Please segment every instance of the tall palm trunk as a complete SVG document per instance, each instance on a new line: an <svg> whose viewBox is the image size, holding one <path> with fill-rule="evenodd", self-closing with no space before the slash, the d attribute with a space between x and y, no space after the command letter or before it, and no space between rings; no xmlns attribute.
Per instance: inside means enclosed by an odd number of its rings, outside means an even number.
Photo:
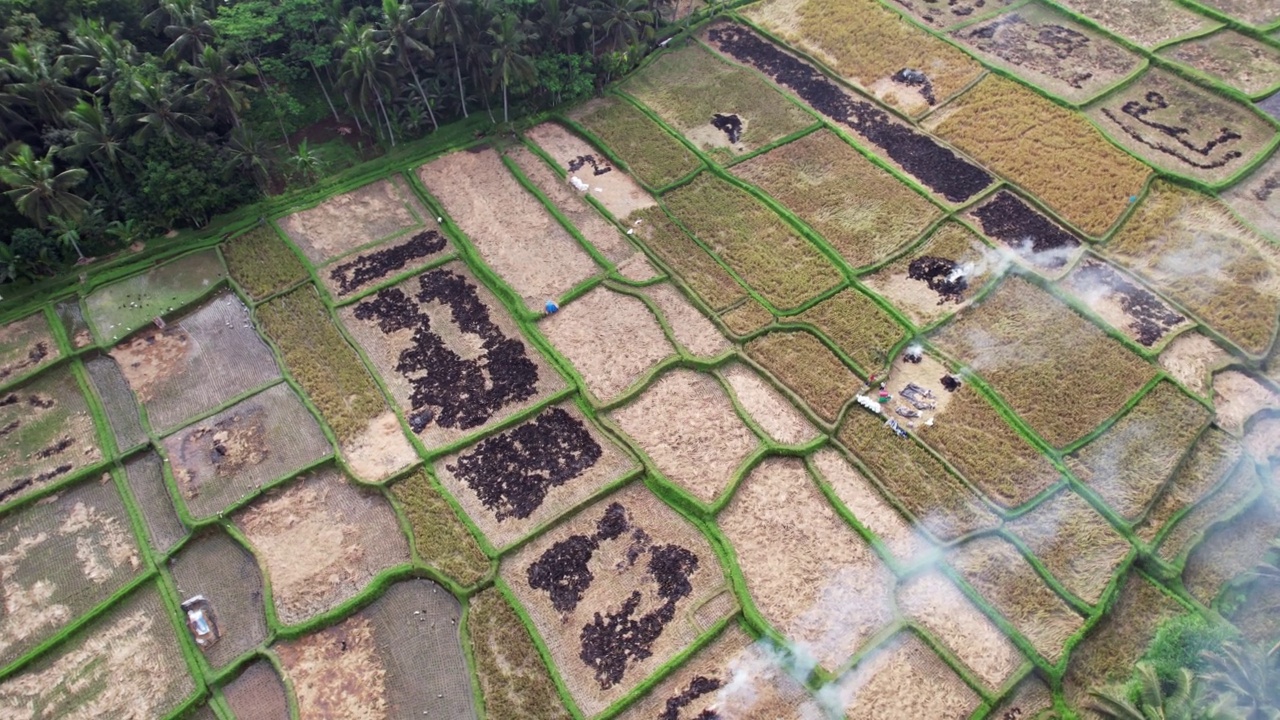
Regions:
<svg viewBox="0 0 1280 720"><path fill-rule="evenodd" d="M424 90L416 73L416 70L410 61L409 66L415 85L423 100L433 126L433 131L438 130L438 124L433 111L429 100Z"/></svg>
<svg viewBox="0 0 1280 720"><path fill-rule="evenodd" d="M461 108L464 114L464 118L469 117L465 100L465 92L460 69L461 67L459 60L456 40L452 44L453 53L455 61L455 70L458 86L460 98Z"/></svg>
<svg viewBox="0 0 1280 720"><path fill-rule="evenodd" d="M335 122L340 122L340 117L332 100L324 85L322 79L314 62L308 61L319 86L333 115Z"/></svg>
<svg viewBox="0 0 1280 720"><path fill-rule="evenodd" d="M379 108L381 109L391 143L392 147L396 146L396 141L393 129L380 92L375 85L374 89Z"/></svg>
<svg viewBox="0 0 1280 720"><path fill-rule="evenodd" d="M504 80L502 85L503 93L503 103L504 123L509 123L508 104L508 83Z"/></svg>
<svg viewBox="0 0 1280 720"><path fill-rule="evenodd" d="M286 148L292 153L292 147L276 102L271 96L270 92L270 88L264 76L261 71L261 61L260 56L254 55L254 69L257 75L278 122Z"/></svg>

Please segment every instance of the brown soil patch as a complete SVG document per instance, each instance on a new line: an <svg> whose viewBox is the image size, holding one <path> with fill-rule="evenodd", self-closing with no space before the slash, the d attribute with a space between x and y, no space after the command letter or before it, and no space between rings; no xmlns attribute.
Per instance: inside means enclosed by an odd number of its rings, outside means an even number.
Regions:
<svg viewBox="0 0 1280 720"><path fill-rule="evenodd" d="M992 621L988 618L949 580L938 571L930 571L911 578L899 587L897 600L904 613L920 623L954 653L993 691L998 690L1021 665L1024 660L1021 654Z"/></svg>
<svg viewBox="0 0 1280 720"><path fill-rule="evenodd" d="M598 286L539 323L539 328L561 354L569 360L582 377L588 391L597 402L604 404L614 400L657 364L675 352L656 318L642 300Z"/></svg>
<svg viewBox="0 0 1280 720"><path fill-rule="evenodd" d="M1076 492L1065 489L1039 505L1030 512L1009 522L1007 528L1017 535L1065 588L1090 604L1097 604L1115 571L1132 550L1130 544Z"/></svg>
<svg viewBox="0 0 1280 720"><path fill-rule="evenodd" d="M0 385L22 376L58 358L61 352L50 331L49 325L43 312L36 312L29 316L0 327Z"/></svg>
<svg viewBox="0 0 1280 720"><path fill-rule="evenodd" d="M632 402L610 413L610 417L652 460L663 475L704 502L711 502L723 492L744 460L760 446L760 441L737 414L726 392L713 376L685 369L674 369L661 377Z"/></svg>
<svg viewBox="0 0 1280 720"><path fill-rule="evenodd" d="M417 452L406 437L396 415L388 410L370 421L362 432L349 441L342 443L341 453L350 471L359 479L365 482L380 482L419 461Z"/></svg>
<svg viewBox="0 0 1280 720"><path fill-rule="evenodd" d="M576 176L591 186L590 193L618 220L624 219L637 210L655 205L656 201L627 174L610 163L605 156L585 141L556 123L542 123L525 134L557 162L563 170L571 176ZM578 160L591 155L596 165L586 164L575 170L572 165ZM607 167L612 169L599 175L594 172Z"/></svg>
<svg viewBox="0 0 1280 720"><path fill-rule="evenodd" d="M381 495L353 487L337 470L326 469L265 496L234 517L237 524L266 568L281 623L296 624L332 608L361 591L378 572L410 559L409 547L393 512Z"/></svg>
<svg viewBox="0 0 1280 720"><path fill-rule="evenodd" d="M167 384L171 377L186 370L191 337L180 325L176 324L163 329L149 328L111 349L109 353L119 366L126 380L140 402L145 404L154 398L157 387Z"/></svg>
<svg viewBox="0 0 1280 720"><path fill-rule="evenodd" d="M560 211L591 245L611 262L617 262L636 253L636 249L628 243L618 228L584 199L583 194L558 175L539 157L525 147L516 147L507 153L507 157L516 163L524 174ZM592 165L588 164L580 170L590 179Z"/></svg>
<svg viewBox="0 0 1280 720"><path fill-rule="evenodd" d="M646 288L643 293L656 304L671 329L677 343L688 353L698 358L715 358L727 352L733 347L711 321L698 310L683 294L672 285L664 283Z"/></svg>
<svg viewBox="0 0 1280 720"><path fill-rule="evenodd" d="M292 214L278 220L278 225L298 246L313 264L320 265L339 255L387 237L395 233L421 225L425 212L415 199L402 177L394 176L327 199L315 207Z"/></svg>
<svg viewBox="0 0 1280 720"><path fill-rule="evenodd" d="M1253 378L1237 370L1229 370L1213 375L1213 398L1216 411L1216 421L1219 426L1237 436L1243 434L1245 422L1257 413L1265 409L1280 409L1280 396Z"/></svg>
<svg viewBox="0 0 1280 720"><path fill-rule="evenodd" d="M981 698L919 638L909 631L904 630L896 635L837 682L833 689L850 720L868 720L875 718L968 718L982 702Z"/></svg>
<svg viewBox="0 0 1280 720"><path fill-rule="evenodd" d="M1191 332L1179 336L1169 343L1159 356L1159 362L1162 368L1191 391L1202 396L1208 393L1210 375L1213 370L1230 360L1231 356L1219 347L1208 337L1197 332Z"/></svg>
<svg viewBox="0 0 1280 720"><path fill-rule="evenodd" d="M266 412L261 408L252 408L209 425L203 425L181 436L177 449L174 476L184 497L189 499L199 494L202 485L216 477L234 476L248 466L257 465L267 458L269 450L264 443ZM207 459L214 469L213 476L199 477L187 464L197 456Z"/></svg>
<svg viewBox="0 0 1280 720"><path fill-rule="evenodd" d="M749 474L718 518L718 524L733 547L751 596L762 615L804 654L814 657L823 668L834 671L895 616L892 594L894 579L888 568L854 530L837 515L808 474L802 461L796 458L768 458Z"/></svg>
<svg viewBox="0 0 1280 720"><path fill-rule="evenodd" d="M721 376L726 380L746 414L759 425L773 441L786 445L799 445L813 440L819 436L819 430L772 385L749 367L739 363L734 363L721 371Z"/></svg>
<svg viewBox="0 0 1280 720"><path fill-rule="evenodd" d="M387 716L386 679L387 670L377 652L370 620L358 615L341 623L291 642L276 645L273 649L279 657L296 694L300 717L341 718L352 720L380 720Z"/></svg>
<svg viewBox="0 0 1280 720"><path fill-rule="evenodd" d="M830 486L840 500L859 522L878 537L897 561L907 563L917 560L931 548L929 544L893 506L889 504L879 490L836 450L831 448L824 448L813 454L810 459L818 473Z"/></svg>
<svg viewBox="0 0 1280 720"><path fill-rule="evenodd" d="M567 291L600 271L591 257L536 198L526 191L507 169L496 151L486 148L478 152L455 152L430 162L418 169L419 176L426 187L445 207L488 265L520 294L530 308L541 309L546 300L559 298Z"/></svg>

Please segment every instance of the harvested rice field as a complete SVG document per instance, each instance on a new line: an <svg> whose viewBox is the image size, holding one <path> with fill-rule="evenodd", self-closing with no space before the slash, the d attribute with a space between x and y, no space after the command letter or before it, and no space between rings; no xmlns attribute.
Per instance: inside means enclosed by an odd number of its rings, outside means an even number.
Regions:
<svg viewBox="0 0 1280 720"><path fill-rule="evenodd" d="M1150 49L1179 38L1202 34L1222 24L1193 11L1175 0L1128 0L1123 3L1117 3L1112 0L1057 0L1063 7L1086 17L1106 30L1143 47Z"/></svg>
<svg viewBox="0 0 1280 720"><path fill-rule="evenodd" d="M65 364L41 375L33 380L0 393L0 489L0 504L8 503L37 491L103 459L93 416L71 366Z"/></svg>
<svg viewBox="0 0 1280 720"><path fill-rule="evenodd" d="M1204 6L1216 10L1244 23L1262 29L1273 29L1280 21L1280 10L1266 0L1204 0Z"/></svg>
<svg viewBox="0 0 1280 720"><path fill-rule="evenodd" d="M615 96L607 96L587 102L569 114L569 119L580 124L617 156L637 179L654 189L664 188L700 169L702 164L698 157L677 139L669 134L631 103Z"/></svg>
<svg viewBox="0 0 1280 720"><path fill-rule="evenodd" d="M1065 589L1088 604L1095 605L1102 599L1104 590L1132 549L1129 543L1078 494L1068 489L1063 489L1028 512L1009 522L1005 528L1026 545L1030 551Z"/></svg>
<svg viewBox="0 0 1280 720"><path fill-rule="evenodd" d="M357 297L362 293L374 287L385 283L418 267L437 262L451 254L453 244L437 229L424 229L343 257L324 267L317 270L317 275L333 298L341 300Z"/></svg>
<svg viewBox="0 0 1280 720"><path fill-rule="evenodd" d="M874 718L906 717L933 718L969 717L981 704L982 698L950 667L911 630L902 630L871 653L833 685L829 702L838 699L838 707L845 707L845 716L853 720L870 720Z"/></svg>
<svg viewBox="0 0 1280 720"><path fill-rule="evenodd" d="M1172 378L1196 395L1203 397L1208 393L1212 372L1229 363L1232 356L1216 344L1210 338L1199 332L1188 332L1180 335L1171 341L1159 355L1159 364Z"/></svg>
<svg viewBox="0 0 1280 720"><path fill-rule="evenodd" d="M1242 461L1213 492L1176 519L1158 541L1158 555L1167 562L1172 563L1181 558L1202 539L1205 531L1217 521L1238 515L1242 505L1257 493L1260 479L1254 465Z"/></svg>
<svg viewBox="0 0 1280 720"><path fill-rule="evenodd" d="M1146 348L1159 349L1171 338L1195 323L1127 273L1103 260L1091 256L1077 264L1058 287L1112 327Z"/></svg>
<svg viewBox="0 0 1280 720"><path fill-rule="evenodd" d="M783 394L750 367L741 363L733 363L719 372L748 420L754 421L772 441L783 445L801 445L817 439L821 433Z"/></svg>
<svg viewBox="0 0 1280 720"><path fill-rule="evenodd" d="M1251 224L1254 230L1271 239L1280 242L1280 155L1273 155L1270 159L1263 163L1247 177L1220 195L1222 200L1232 211Z"/></svg>
<svg viewBox="0 0 1280 720"><path fill-rule="evenodd" d="M1205 37L1193 39L1162 49L1158 55L1192 68L1251 97L1263 96L1275 90L1280 82L1280 49L1232 30L1225 29Z"/></svg>
<svg viewBox="0 0 1280 720"><path fill-rule="evenodd" d="M1014 4L1017 0L893 0L896 6L929 26L941 29L954 25L969 22L984 15L999 11L1008 6Z"/></svg>
<svg viewBox="0 0 1280 720"><path fill-rule="evenodd" d="M138 407L120 368L109 356L93 355L85 360L84 367L92 388L102 406L118 450L125 451L138 445L147 439L147 434L141 423Z"/></svg>
<svg viewBox="0 0 1280 720"><path fill-rule="evenodd" d="M833 494L858 523L871 532L887 549L890 555L899 563L908 564L920 559L929 549L929 543L898 510L891 505L879 489L834 448L824 448L813 454L810 461L817 477L829 486Z"/></svg>
<svg viewBox="0 0 1280 720"><path fill-rule="evenodd" d="M223 694L228 706L237 718L246 718L252 720L287 720L291 717L288 693L280 676L270 662L264 659L253 661L238 677L223 688Z"/></svg>
<svg viewBox="0 0 1280 720"><path fill-rule="evenodd" d="M641 293L655 304L659 314L665 322L674 341L686 354L696 358L711 359L724 355L730 351L732 346L719 329L672 284L665 283L647 286Z"/></svg>
<svg viewBox="0 0 1280 720"><path fill-rule="evenodd" d="M751 340L746 346L748 355L799 397L820 419L829 424L836 422L843 407L853 398L862 382L815 334L804 330L770 332Z"/></svg>
<svg viewBox="0 0 1280 720"><path fill-rule="evenodd" d="M537 125L526 132L525 137L550 158L565 178L558 181L562 184L572 184L567 178L578 177L590 185L590 194L614 219L623 220L638 210L654 206L656 202L623 168L616 166L608 157L585 140L560 124L548 122Z"/></svg>
<svg viewBox="0 0 1280 720"><path fill-rule="evenodd" d="M628 218L626 224L635 230L636 237L647 245L656 257L677 275L697 297L714 310L723 310L731 307L746 297L746 292L736 279L716 258L699 245L660 208L656 207L638 211Z"/></svg>
<svg viewBox="0 0 1280 720"><path fill-rule="evenodd" d="M135 455L123 464L126 483L140 512L152 549L161 554L166 554L188 533L178 516L175 503L166 484L162 468L163 462L159 455L152 451Z"/></svg>
<svg viewBox="0 0 1280 720"><path fill-rule="evenodd" d="M331 197L314 207L280 218L276 223L313 265L320 265L350 252L388 238L423 226L426 212L403 177L394 175L351 191Z"/></svg>
<svg viewBox="0 0 1280 720"><path fill-rule="evenodd" d="M1212 604L1226 583L1236 577L1243 577L1266 559L1270 542L1280 536L1280 504L1273 496L1263 495L1232 523L1214 528L1187 558L1182 575L1183 582L1190 594L1206 606Z"/></svg>
<svg viewBox="0 0 1280 720"><path fill-rule="evenodd" d="M1211 428L1203 433L1140 521L1134 525L1134 534L1144 542L1153 545L1156 537L1177 517L1222 484L1236 467L1243 451L1237 440L1217 428Z"/></svg>

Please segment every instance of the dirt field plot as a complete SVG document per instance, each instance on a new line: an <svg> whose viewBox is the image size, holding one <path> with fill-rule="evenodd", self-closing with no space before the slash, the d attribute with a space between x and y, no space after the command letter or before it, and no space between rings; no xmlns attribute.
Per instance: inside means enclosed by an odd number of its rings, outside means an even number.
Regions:
<svg viewBox="0 0 1280 720"><path fill-rule="evenodd" d="M940 462L912 439L898 437L884 425L884 418L857 407L851 408L837 438L876 475L884 487L914 516L917 523L941 541L949 542L969 533L998 526L999 519L972 490L945 469Z"/></svg>
<svg viewBox="0 0 1280 720"><path fill-rule="evenodd" d="M223 292L183 317L170 321L164 329L149 327L112 349L110 354L119 365L134 394L145 408L152 428L161 433L174 429L193 416L209 411L237 395L262 385L280 376L274 355L253 328L248 309L234 294Z"/></svg>
<svg viewBox="0 0 1280 720"><path fill-rule="evenodd" d="M1045 683L1033 674L1029 674L999 702L987 717L1003 720L1007 718L1011 720L1016 719L1044 720L1053 716L1045 712L1052 709L1054 700L1053 693Z"/></svg>
<svg viewBox="0 0 1280 720"><path fill-rule="evenodd" d="M797 315L782 319L783 323L793 321L812 325L837 346L866 373L877 373L889 363L889 354L893 347L905 338L905 329L886 311L865 294L854 289L846 289Z"/></svg>
<svg viewBox="0 0 1280 720"><path fill-rule="evenodd" d="M615 97L605 97L582 104L570 113L570 118L580 123L600 140L627 165L640 181L655 189L667 186L701 167L701 161L679 141L667 133L629 102ZM543 147L554 155L552 149Z"/></svg>
<svg viewBox="0 0 1280 720"><path fill-rule="evenodd" d="M101 343L110 345L153 321L154 317L166 315L203 297L227 276L226 270L217 252L211 249L190 254L156 267L146 272L102 287L89 294L84 301L87 313Z"/></svg>
<svg viewBox="0 0 1280 720"><path fill-rule="evenodd" d="M1185 64L1249 96L1262 95L1275 88L1280 82L1280 50L1231 30L1223 30L1209 36L1191 40L1163 49L1158 53L1164 58Z"/></svg>
<svg viewBox="0 0 1280 720"><path fill-rule="evenodd" d="M471 598L468 614L468 626L472 651L475 657L477 679L483 694L487 717L515 720L568 720L572 717L562 704L556 689L532 639L516 612L497 589L489 588Z"/></svg>
<svg viewBox="0 0 1280 720"><path fill-rule="evenodd" d="M971 20L980 15L997 11L1011 4L1017 0L895 0L896 4L908 13L931 26L943 28Z"/></svg>
<svg viewBox="0 0 1280 720"><path fill-rule="evenodd" d="M333 452L318 423L287 384L281 383L163 439L163 443L179 493L192 516L199 519L215 516L275 480L299 471Z"/></svg>
<svg viewBox="0 0 1280 720"><path fill-rule="evenodd" d="M638 398L610 413L609 417L651 458L660 472L703 502L712 502L726 489L740 466L760 445L760 441L737 414L729 397L714 376L685 369L675 369L668 372L647 388Z"/></svg>
<svg viewBox="0 0 1280 720"><path fill-rule="evenodd" d="M1216 428L1210 428L1202 435L1173 476L1161 491L1141 521L1135 524L1134 532L1142 541L1151 544L1173 517L1199 501L1224 482L1235 467L1242 453L1239 443L1229 435Z"/></svg>
<svg viewBox="0 0 1280 720"><path fill-rule="evenodd" d="M1090 690L1101 690L1109 683L1122 683L1130 679L1134 664L1142 655L1162 622L1182 613L1184 609L1168 595L1136 572L1131 572L1122 582L1118 597L1107 616L1091 629L1090 633L1074 650L1063 681L1063 692L1068 703L1079 709L1083 706Z"/></svg>
<svg viewBox="0 0 1280 720"><path fill-rule="evenodd" d="M1067 458L1067 463L1074 475L1094 490L1119 514L1130 520L1137 518L1154 498L1211 416L1208 410L1168 381L1157 385L1109 429Z"/></svg>
<svg viewBox="0 0 1280 720"><path fill-rule="evenodd" d="M1093 32L1049 6L1031 3L982 22L953 31L950 35L991 63L1009 70L1024 80L1074 104L1086 103L1137 69L1142 59L1101 34Z"/></svg>
<svg viewBox="0 0 1280 720"><path fill-rule="evenodd" d="M202 595L212 603L220 635L217 642L202 650L213 669L220 669L262 643L268 634L262 576L255 557L223 531L217 530L197 537L183 547L170 561L169 565L181 599Z"/></svg>
<svg viewBox="0 0 1280 720"><path fill-rule="evenodd" d="M832 689L850 720L871 720L875 718L954 718L967 717L974 713L982 702L981 697L974 691L921 640L911 630L902 630L842 677Z"/></svg>
<svg viewBox="0 0 1280 720"><path fill-rule="evenodd" d="M1207 394L1212 371L1230 361L1232 357L1205 335L1194 331L1181 334L1170 342L1161 353L1158 360L1162 368L1190 391L1202 397Z"/></svg>
<svg viewBox="0 0 1280 720"><path fill-rule="evenodd" d="M1264 163L1244 180L1221 194L1221 199L1236 213L1251 223L1256 230L1280 243L1280 153ZM1280 92L1275 97L1280 100Z"/></svg>
<svg viewBox="0 0 1280 720"><path fill-rule="evenodd" d="M739 283L715 258L696 243L658 207L638 211L628 218L627 224L636 230L636 236L680 277L690 289L714 310L722 310L731 306L745 297L746 293Z"/></svg>
<svg viewBox="0 0 1280 720"><path fill-rule="evenodd" d="M769 0L746 9L746 16L794 47L809 54L851 82L907 114L918 115L942 103L976 79L982 72L982 67L963 52L930 35L888 8L872 0Z"/></svg>
<svg viewBox="0 0 1280 720"><path fill-rule="evenodd" d="M222 688L227 705L239 720L290 720L290 706L287 691L280 676L268 660L256 660L234 680Z"/></svg>
<svg viewBox="0 0 1280 720"><path fill-rule="evenodd" d="M0 616L0 666L9 664L112 595L143 569L143 561L130 527L129 516L109 475L99 480L91 479L40 502L25 507L0 519L0 594L4 599L4 614ZM0 699L5 695L0 685Z"/></svg>
<svg viewBox="0 0 1280 720"><path fill-rule="evenodd" d="M1241 462L1217 489L1177 519L1159 540L1158 551L1161 558L1171 563L1178 559L1200 539L1202 534L1210 525L1226 516L1237 508L1257 490L1260 479L1253 465L1248 462Z"/></svg>
<svg viewBox="0 0 1280 720"><path fill-rule="evenodd" d="M29 666L0 682L0 713L12 718L57 718L69 720L95 720L99 718L164 718L193 694L196 687L188 671L168 609L162 601L157 585L150 584L139 589Z"/></svg>
<svg viewBox="0 0 1280 720"><path fill-rule="evenodd" d="M166 553L180 540L186 536L186 530L178 516L171 496L164 480L161 459L154 451L132 456L124 465L126 481L142 515L153 549L162 554Z"/></svg>
<svg viewBox="0 0 1280 720"><path fill-rule="evenodd" d="M363 590L377 573L410 560L409 547L393 511L380 494L353 486L338 469L324 468L281 489L272 490L233 518L266 568L279 621L291 626L329 610Z"/></svg>
<svg viewBox="0 0 1280 720"><path fill-rule="evenodd" d="M1149 49L1177 38L1202 33L1221 24L1186 8L1174 0L1129 0L1123 3L1116 3L1111 0L1060 0L1061 4L1068 9L1089 17L1105 29Z"/></svg>
<svg viewBox="0 0 1280 720"><path fill-rule="evenodd" d="M866 286L889 301L920 328L949 316L966 305L979 290L1003 272L1009 263L1003 254L989 247L967 228L955 222L946 222L933 232L926 242L872 274L860 278Z"/></svg>
<svg viewBox="0 0 1280 720"><path fill-rule="evenodd" d="M591 194L616 219L624 219L637 210L654 206L656 201L622 169L613 165L605 155L586 141L559 124L547 122L537 125L526 132L525 136L545 152L570 176L578 176L591 185ZM594 103L615 103L619 101L601 99L579 106L583 112ZM558 180L562 184L570 184L565 180ZM693 170L692 165L684 174Z"/></svg>
<svg viewBox="0 0 1280 720"><path fill-rule="evenodd" d="M315 207L291 214L277 221L279 226L313 264L320 265L338 256L398 233L422 226L426 213L403 178L396 175L329 198Z"/></svg>
<svg viewBox="0 0 1280 720"><path fill-rule="evenodd" d="M748 366L736 362L720 370L720 375L727 383L748 417L756 422L773 441L787 445L799 445L816 439L820 433L796 407L772 385Z"/></svg>
<svg viewBox="0 0 1280 720"><path fill-rule="evenodd" d="M834 423L844 405L849 402L862 384L858 377L851 371L814 335L807 331L775 331L755 338L746 345L747 354L794 392L819 417L829 423Z"/></svg>
<svg viewBox="0 0 1280 720"><path fill-rule="evenodd" d="M453 507L432 484L425 471L419 470L392 485L391 490L410 526L416 552L421 559L465 587L473 586L486 576L490 568L490 563L469 530L455 513Z"/></svg>
<svg viewBox="0 0 1280 720"><path fill-rule="evenodd" d="M991 75L926 122L937 134L1042 200L1048 206L1089 235L1102 235L1130 205L1130 198L1140 192L1151 170L1114 146L1083 117L1060 106L1015 82Z"/></svg>
<svg viewBox="0 0 1280 720"><path fill-rule="evenodd" d="M960 547L951 557L951 561L970 585L1027 638L1038 652L1051 663L1056 663L1061 656L1067 639L1082 627L1084 621L1042 579L1014 545L997 536L984 536L971 541Z"/></svg>
<svg viewBox="0 0 1280 720"><path fill-rule="evenodd" d="M383 244L345 257L317 271L318 276L334 298L340 300L354 295L406 271L438 259L453 251L453 246L441 232L435 229L424 229Z"/></svg>
<svg viewBox="0 0 1280 720"><path fill-rule="evenodd" d="M1107 244L1104 253L1132 269L1159 290L1251 354L1264 354L1271 345L1276 316L1280 311L1280 252L1270 243L1240 224L1222 205L1202 195L1164 183L1157 183L1138 209Z"/></svg>
<svg viewBox="0 0 1280 720"><path fill-rule="evenodd" d="M846 90L812 66L738 25L720 24L707 31L707 39L724 54L759 71L835 122L845 126L863 142L884 155L900 170L952 204L964 202L992 184L993 178L984 170L877 106Z"/></svg>
<svg viewBox="0 0 1280 720"><path fill-rule="evenodd" d="M435 462L436 475L496 549L506 547L568 511L606 485L639 466L602 433L568 400L544 411L520 425L487 438L458 453Z"/></svg>
<svg viewBox="0 0 1280 720"><path fill-rule="evenodd" d="M721 356L732 349L732 345L721 333L719 329L672 284L665 283L645 288L642 293L655 303L670 329L678 345L687 353L695 357L709 359Z"/></svg>
<svg viewBox="0 0 1280 720"><path fill-rule="evenodd" d="M917 559L929 550L929 544L920 533L915 530L900 513L887 502L876 487L869 481L835 449L824 448L811 455L811 462L818 475L830 485L835 494L856 519L882 541L894 558L900 562L908 563Z"/></svg>
<svg viewBox="0 0 1280 720"><path fill-rule="evenodd" d="M1091 107L1088 114L1120 144L1158 169L1187 176L1208 184L1222 183L1250 164L1265 150L1277 131L1253 110L1232 100L1218 96L1167 71L1152 68L1123 89Z"/></svg>
<svg viewBox="0 0 1280 720"><path fill-rule="evenodd" d="M1226 582L1255 568L1267 555L1270 543L1280 536L1280 508L1276 500L1264 494L1241 515L1211 531L1188 557L1182 573L1183 582L1191 595L1206 605L1211 605Z"/></svg>
<svg viewBox="0 0 1280 720"><path fill-rule="evenodd" d="M691 45L662 56L628 79L622 88L645 104L692 143L722 162L743 153L753 151L813 124L816 120L755 74L722 60L699 45Z"/></svg>
<svg viewBox="0 0 1280 720"><path fill-rule="evenodd" d="M941 215L939 209L918 193L866 159L838 136L828 130L820 130L733 167L734 174L771 195L824 238L853 267L867 266L884 260L898 249L916 239Z"/></svg>
<svg viewBox="0 0 1280 720"><path fill-rule="evenodd" d="M815 701L781 664L768 641L753 641L749 635L735 625L729 627L714 641L706 646L619 716L621 720L651 720L655 718L770 718L774 720L818 720L825 716Z"/></svg>
<svg viewBox="0 0 1280 720"><path fill-rule="evenodd" d="M1161 346L1167 337L1176 334L1192 325L1192 321L1120 269L1102 260L1090 257L1078 264L1059 286L1088 307L1106 322L1143 346L1150 348Z"/></svg>
<svg viewBox="0 0 1280 720"><path fill-rule="evenodd" d="M69 366L64 365L25 384L0 393L0 462L0 503L12 501L102 459L94 421L84 396Z"/></svg>
<svg viewBox="0 0 1280 720"><path fill-rule="evenodd" d="M799 458L769 458L752 470L716 521L731 545L746 581L747 590L761 614L790 642L830 672L838 668L871 637L895 618L892 573L862 538L837 515L808 474Z"/></svg>
<svg viewBox="0 0 1280 720"><path fill-rule="evenodd" d="M455 262L408 279L338 312L353 339L362 347L416 434L429 447L437 447L460 438L507 415L533 405L564 387L564 381L526 340L494 296L461 264Z"/></svg>
<svg viewBox="0 0 1280 720"><path fill-rule="evenodd" d="M39 368L55 360L61 355L61 351L53 336L47 319L43 311L38 311L22 319L13 321L0 328L0 385L5 385L22 378L34 372Z"/></svg>
<svg viewBox="0 0 1280 720"><path fill-rule="evenodd" d="M503 164L496 150L486 149L452 153L421 166L417 172L424 185L444 207L476 248L486 263L521 295L530 309L540 309L548 299L559 299L566 291L601 271L591 257L536 198L525 190Z"/></svg>
<svg viewBox="0 0 1280 720"><path fill-rule="evenodd" d="M253 300L260 300L285 289L307 278L308 272L294 252L278 234L273 225L260 225L255 228L239 235L223 244L221 250L231 276Z"/></svg>
<svg viewBox="0 0 1280 720"><path fill-rule="evenodd" d="M95 343L92 334L78 298L74 297L54 305L54 310L62 324L73 349L81 349Z"/></svg>
<svg viewBox="0 0 1280 720"><path fill-rule="evenodd" d="M1117 411L1154 373L1153 367L1047 293L1021 278L1009 278L986 298L935 334L936 343L981 376L1051 445L1059 448L1081 437Z"/></svg>
<svg viewBox="0 0 1280 720"><path fill-rule="evenodd" d="M992 691L998 690L1024 662L1022 654L1003 634L995 624L986 616L948 579L938 571L929 571L913 577L900 585L896 596L903 613L923 626L959 658Z"/></svg>
<svg viewBox="0 0 1280 720"><path fill-rule="evenodd" d="M655 315L642 300L599 286L540 322L539 329L559 352L566 357L582 377L587 390L597 403L606 404L618 398L663 360L675 354L675 349L668 339Z"/></svg>
<svg viewBox="0 0 1280 720"><path fill-rule="evenodd" d="M723 590L726 579L708 541L693 527L639 483L635 483L589 506L564 524L528 544L504 560L500 572L534 622L578 707L591 716L613 703L694 641L701 630L693 619L694 610Z"/></svg>
<svg viewBox="0 0 1280 720"><path fill-rule="evenodd" d="M340 717L355 720L419 717L475 718L476 714L459 635L460 607L450 594L428 580L416 579L394 584L373 604L340 623L274 648L295 691L301 717Z"/></svg>
<svg viewBox="0 0 1280 720"><path fill-rule="evenodd" d="M1053 576L1069 591L1092 606L1098 604L1112 576L1131 551L1129 543L1079 495L1069 489L1064 489L1027 513L1008 523L1006 528L1020 538Z"/></svg>
<svg viewBox="0 0 1280 720"><path fill-rule="evenodd" d="M85 360L84 365L92 387L102 404L104 413L114 436L117 449L123 451L136 446L147 440L147 435L142 426L137 404L126 380L118 364L108 356L96 355Z"/></svg>
<svg viewBox="0 0 1280 720"><path fill-rule="evenodd" d="M970 219L989 238L1027 266L1049 277L1060 276L1082 252L1082 244L1076 236L1042 214L1016 195L1006 190L1001 190L968 214Z"/></svg>
<svg viewBox="0 0 1280 720"><path fill-rule="evenodd" d="M841 274L817 248L750 194L710 174L702 174L691 183L671 192L664 198L673 215L707 246L715 249L727 265L777 309L793 308L843 280ZM735 217L734 223L724 223L724 217Z"/></svg>
<svg viewBox="0 0 1280 720"><path fill-rule="evenodd" d="M1256 27L1263 29L1276 25L1280 20L1280 10L1268 0L1204 0L1204 5L1217 10Z"/></svg>

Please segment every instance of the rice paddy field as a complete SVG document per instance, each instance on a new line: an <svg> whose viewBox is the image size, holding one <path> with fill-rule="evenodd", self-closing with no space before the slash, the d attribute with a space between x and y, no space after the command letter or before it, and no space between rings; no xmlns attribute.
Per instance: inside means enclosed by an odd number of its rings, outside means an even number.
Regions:
<svg viewBox="0 0 1280 720"><path fill-rule="evenodd" d="M1185 629L1274 646L1277 584L1265 568L1280 561L1280 413L1276 337L1280 314L1280 10L1264 0L764 0L704 6L696 25L587 102L516 122L502 132L376 165L172 252L83 272L80 282L0 302L0 718L649 720L1099 718L1095 693L1123 686L1143 658L1166 658Z"/></svg>

